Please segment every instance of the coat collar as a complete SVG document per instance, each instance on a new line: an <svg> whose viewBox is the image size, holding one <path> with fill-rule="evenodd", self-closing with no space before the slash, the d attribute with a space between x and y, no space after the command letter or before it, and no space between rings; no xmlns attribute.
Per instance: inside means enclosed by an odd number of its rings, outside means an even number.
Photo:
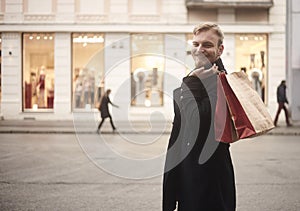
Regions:
<svg viewBox="0 0 300 211"><path fill-rule="evenodd" d="M216 65L216 67L217 65L219 70L224 72L227 73L226 69L225 68L221 59L220 57L219 59L214 62Z"/></svg>

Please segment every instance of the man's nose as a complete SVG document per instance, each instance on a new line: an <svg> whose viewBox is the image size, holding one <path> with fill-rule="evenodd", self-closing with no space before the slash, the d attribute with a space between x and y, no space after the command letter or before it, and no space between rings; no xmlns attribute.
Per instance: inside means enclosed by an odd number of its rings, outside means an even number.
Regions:
<svg viewBox="0 0 300 211"><path fill-rule="evenodd" d="M201 52L202 50L202 45L200 43L198 47L197 46L197 51Z"/></svg>

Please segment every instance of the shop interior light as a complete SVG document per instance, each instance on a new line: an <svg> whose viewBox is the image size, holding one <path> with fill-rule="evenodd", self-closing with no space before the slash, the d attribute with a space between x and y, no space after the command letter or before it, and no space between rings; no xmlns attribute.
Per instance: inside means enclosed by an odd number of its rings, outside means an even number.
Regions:
<svg viewBox="0 0 300 211"><path fill-rule="evenodd" d="M39 40L40 40L40 35L37 35L36 39Z"/></svg>
<svg viewBox="0 0 300 211"><path fill-rule="evenodd" d="M33 35L30 35L29 38L31 41L33 39Z"/></svg>
<svg viewBox="0 0 300 211"><path fill-rule="evenodd" d="M256 34L258 35L242 35L238 38L242 41L246 41L251 40L258 41L262 41L266 38L262 35Z"/></svg>
<svg viewBox="0 0 300 211"><path fill-rule="evenodd" d="M38 110L38 105L37 104L33 104L32 110L33 109L34 110Z"/></svg>
<svg viewBox="0 0 300 211"><path fill-rule="evenodd" d="M146 107L150 107L151 105L151 101L148 99L145 100L145 105Z"/></svg>
<svg viewBox="0 0 300 211"><path fill-rule="evenodd" d="M48 36L46 34L44 37L44 40L47 40L48 38Z"/></svg>
<svg viewBox="0 0 300 211"><path fill-rule="evenodd" d="M81 34L79 37L74 37L73 40L74 43L102 43L104 42L104 38L100 35L100 36L95 35L91 37L89 37L86 35L82 36Z"/></svg>
<svg viewBox="0 0 300 211"><path fill-rule="evenodd" d="M99 36L98 39L99 42L102 43L104 42L104 38L101 36Z"/></svg>
<svg viewBox="0 0 300 211"><path fill-rule="evenodd" d="M50 40L54 39L53 38L50 34L49 39Z"/></svg>

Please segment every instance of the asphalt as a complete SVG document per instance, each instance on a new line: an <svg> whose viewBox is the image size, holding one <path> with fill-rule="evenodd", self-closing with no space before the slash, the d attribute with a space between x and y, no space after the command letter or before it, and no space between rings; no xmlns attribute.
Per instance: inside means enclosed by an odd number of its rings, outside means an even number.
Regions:
<svg viewBox="0 0 300 211"><path fill-rule="evenodd" d="M89 134L96 133L97 126L98 122L78 121L75 122L70 120L61 121L61 120L56 121L52 120L47 121L45 120L0 120L0 133L52 133L65 134L84 133ZM172 122L151 121L153 122L139 121L119 121L115 123L117 129L116 133L133 134L142 134L146 133L169 134L172 128ZM294 121L292 126L287 127L284 122L279 122L277 127L276 127L267 133L269 135L293 135L300 136L300 121ZM101 133L105 134L109 134L113 133L113 132L108 120L103 124L101 129Z"/></svg>

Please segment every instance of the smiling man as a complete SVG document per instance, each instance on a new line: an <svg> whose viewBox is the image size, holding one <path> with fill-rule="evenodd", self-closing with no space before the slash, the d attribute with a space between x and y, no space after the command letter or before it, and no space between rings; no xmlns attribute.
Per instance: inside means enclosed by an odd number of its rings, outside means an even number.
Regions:
<svg viewBox="0 0 300 211"><path fill-rule="evenodd" d="M165 166L165 171L163 185L163 211L172 211L176 209L179 211L234 211L236 206L235 182L232 162L228 144L223 143L216 141L214 131L214 118L217 96L217 72L226 71L220 58L224 50L223 41L224 36L218 25L210 23L205 23L194 28L194 31L192 55L195 62L195 68L188 76L184 77L181 87L174 90L174 109L175 113L171 135L169 141L168 149Z"/></svg>

